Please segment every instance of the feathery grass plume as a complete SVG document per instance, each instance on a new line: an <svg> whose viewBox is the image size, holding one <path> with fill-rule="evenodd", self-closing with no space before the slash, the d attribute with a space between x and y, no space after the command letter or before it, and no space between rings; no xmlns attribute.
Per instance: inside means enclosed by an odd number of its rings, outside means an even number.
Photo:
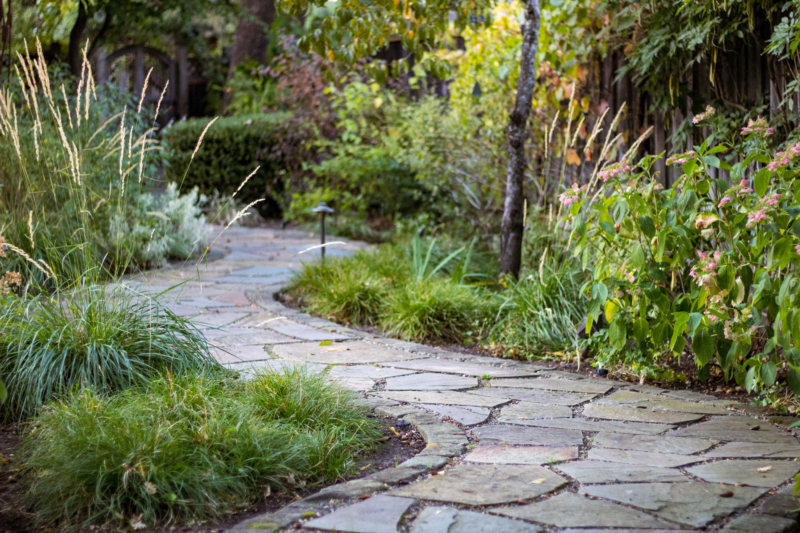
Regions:
<svg viewBox="0 0 800 533"><path fill-rule="evenodd" d="M622 114L626 108L626 103L623 102L614 119L608 132L600 157L598 157L594 170L587 187L587 191L591 191L593 187L596 183L598 178L598 172L600 165L607 154L607 151L611 137L618 124Z"/></svg>
<svg viewBox="0 0 800 533"><path fill-rule="evenodd" d="M129 129L128 146L128 158L129 160L132 156L132 142L133 126Z"/></svg>
<svg viewBox="0 0 800 533"><path fill-rule="evenodd" d="M46 268L50 269L50 272L44 268L28 254L23 250L7 242L3 242L2 246L14 252L26 260L33 265L47 277L51 277L52 269L49 268L49 266ZM56 277L53 273L52 277Z"/></svg>
<svg viewBox="0 0 800 533"><path fill-rule="evenodd" d="M159 113L161 104L169 84L169 80L167 80L159 98L156 109L154 117L154 122L155 122Z"/></svg>
<svg viewBox="0 0 800 533"><path fill-rule="evenodd" d="M549 153L548 146L549 145L548 138L549 138L548 133L548 127L549 126L545 125L544 130L544 136L545 140L544 144L545 152L544 156L546 161L548 158L548 151Z"/></svg>
<svg viewBox="0 0 800 533"><path fill-rule="evenodd" d="M196 146L192 154L190 159L190 163L192 162L202 143L204 136L211 126L219 117L216 117L208 123L202 132L199 138Z"/></svg>
<svg viewBox="0 0 800 533"><path fill-rule="evenodd" d="M31 243L32 249L33 250L35 250L35 244L33 228L33 212L31 209L29 212L28 219L29 239Z"/></svg>
<svg viewBox="0 0 800 533"><path fill-rule="evenodd" d="M543 274L545 261L549 247L545 247L540 263L539 270L539 274L540 282L543 286L545 283Z"/></svg>
<svg viewBox="0 0 800 533"><path fill-rule="evenodd" d="M653 130L653 126L650 126L634 143L625 155L623 159L631 160L631 157L635 156L638 149L643 142L652 134Z"/></svg>
<svg viewBox="0 0 800 533"><path fill-rule="evenodd" d="M25 84L23 81L18 68L15 64L14 69L24 98L28 109L31 109L31 105L26 88Z"/></svg>
<svg viewBox="0 0 800 533"><path fill-rule="evenodd" d="M145 143L141 143L140 154L140 158L138 168L139 166L138 177L138 182L141 183L142 181L143 166L143 162L145 150Z"/></svg>
<svg viewBox="0 0 800 533"><path fill-rule="evenodd" d="M121 116L126 111L122 111L114 115L104 122L94 133L89 139L86 144L87 145L91 144L91 141L99 134L104 130L107 125ZM91 149L95 149L98 147L90 148ZM113 143L113 138L111 142Z"/></svg>
<svg viewBox="0 0 800 533"><path fill-rule="evenodd" d="M71 130L74 129L73 122L72 123L71 113L66 93L64 84L62 84L60 88L61 88L63 99L64 97L64 104L66 109L66 113L68 118L69 125Z"/></svg>
<svg viewBox="0 0 800 533"><path fill-rule="evenodd" d="M232 195L231 198L235 197L237 193L241 190L248 181L260 168L260 166L257 166L255 170L250 174L249 174Z"/></svg>
<svg viewBox="0 0 800 533"><path fill-rule="evenodd" d="M120 176L124 175L123 174L123 168L122 170L124 154L125 132L125 128L124 126L125 122L125 118L126 106L122 113L120 129L120 151L119 168ZM123 183L123 191L124 189L124 181Z"/></svg>
<svg viewBox="0 0 800 533"><path fill-rule="evenodd" d="M223 232L229 228L239 219L245 215L249 209L258 203L266 199L262 198L252 202L242 209L236 215L228 224L224 229Z"/></svg>
<svg viewBox="0 0 800 533"><path fill-rule="evenodd" d="M141 113L141 109L145 98L146 92L148 86L149 78L153 70L153 67L151 67L146 76L143 87L138 108L137 110L137 114Z"/></svg>
<svg viewBox="0 0 800 533"><path fill-rule="evenodd" d="M582 115L572 140L570 144L570 147L574 147L581 129L585 121L585 115Z"/></svg>
<svg viewBox="0 0 800 533"><path fill-rule="evenodd" d="M37 53L38 55L35 63L45 95L51 103L54 100L52 95L51 86L46 64L44 60L44 53L42 49L40 41L37 36L36 42L37 46ZM27 44L26 49L27 51Z"/></svg>
<svg viewBox="0 0 800 533"><path fill-rule="evenodd" d="M37 128L40 134L42 133L42 128L38 104L38 100L37 96L38 90L36 85L35 72L33 64L30 59L26 44L26 61L17 51L17 55L21 65L30 89L34 112L36 116L35 118L34 127ZM38 153L38 143L36 147Z"/></svg>
<svg viewBox="0 0 800 533"><path fill-rule="evenodd" d="M552 137L554 133L556 125L560 112L560 110L557 110L550 127L549 135L547 141L549 145L552 141Z"/></svg>
<svg viewBox="0 0 800 533"><path fill-rule="evenodd" d="M594 141L598 135L602 132L602 124L605 117L608 112L609 108L607 107L603 112L596 122L584 149L584 153L587 157L593 147Z"/></svg>

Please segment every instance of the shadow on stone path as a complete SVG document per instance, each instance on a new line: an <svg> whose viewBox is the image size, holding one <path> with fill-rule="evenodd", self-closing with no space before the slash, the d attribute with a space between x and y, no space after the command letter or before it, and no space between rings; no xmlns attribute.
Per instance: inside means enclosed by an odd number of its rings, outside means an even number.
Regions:
<svg viewBox="0 0 800 533"><path fill-rule="evenodd" d="M251 532L293 529L369 533L520 533L554 531L593 533L605 528L620 533L702 529L711 531L773 533L797 530L798 501L793 495L793 476L800 471L800 443L788 427L793 419L691 391L673 391L553 371L537 364L466 355L367 334L284 307L272 297L304 262L318 259L319 252L298 253L318 243L313 235L287 231L235 228L224 233L213 248L220 260L163 269L131 282L146 290L160 290L183 283L162 298L178 314L192 317L213 345L214 356L225 366L246 373L255 369L305 365L364 395L364 401L380 415L399 417L416 426L427 442L426 450L397 467L333 486L271 514L249 519L228 531ZM328 257L347 255L366 245L355 242L328 248Z"/></svg>

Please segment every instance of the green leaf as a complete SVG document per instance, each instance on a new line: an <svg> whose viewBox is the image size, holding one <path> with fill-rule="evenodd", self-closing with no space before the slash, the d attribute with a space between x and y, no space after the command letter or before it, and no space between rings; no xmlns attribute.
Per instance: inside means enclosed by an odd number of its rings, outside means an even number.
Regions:
<svg viewBox="0 0 800 533"><path fill-rule="evenodd" d="M762 364L760 373L762 380L767 387L772 386L775 382L777 375L778 370L776 364L771 361Z"/></svg>
<svg viewBox="0 0 800 533"><path fill-rule="evenodd" d="M753 391L755 387L755 367L753 366L748 370L744 381L746 391L749 393Z"/></svg>
<svg viewBox="0 0 800 533"><path fill-rule="evenodd" d="M607 286L603 283L594 283L591 290L591 293L593 300L599 300L601 304L607 300L608 294L608 290Z"/></svg>
<svg viewBox="0 0 800 533"><path fill-rule="evenodd" d="M589 302L587 311L589 316L595 321L597 321L599 317L599 314L603 304L599 299L594 299Z"/></svg>
<svg viewBox="0 0 800 533"><path fill-rule="evenodd" d="M640 318L634 321L633 328L633 334L637 341L643 342L647 339L650 330L648 321L644 318Z"/></svg>
<svg viewBox="0 0 800 533"><path fill-rule="evenodd" d="M693 349L695 356L701 367L702 367L709 363L713 357L714 353L714 339L707 329L700 329L695 335L693 341Z"/></svg>
<svg viewBox="0 0 800 533"><path fill-rule="evenodd" d="M670 345L670 349L674 349L677 339L683 335L686 325L689 320L689 313L682 312L672 313L675 319L675 323L671 340Z"/></svg>
<svg viewBox="0 0 800 533"><path fill-rule="evenodd" d="M720 159L715 156L711 156L707 155L702 157L701 160L710 166L714 167L715 168L720 168Z"/></svg>
<svg viewBox="0 0 800 533"><path fill-rule="evenodd" d="M604 232L612 236L616 235L616 231L613 224L611 222L605 221L601 221L599 224L601 228L602 228Z"/></svg>
<svg viewBox="0 0 800 533"><path fill-rule="evenodd" d="M654 223L651 217L644 215L646 216L640 216L638 220L641 231L651 240L655 234L656 230Z"/></svg>
<svg viewBox="0 0 800 533"><path fill-rule="evenodd" d="M789 387L796 395L800 396L800 372L794 369L790 369L788 376L787 383Z"/></svg>
<svg viewBox="0 0 800 533"><path fill-rule="evenodd" d="M765 169L761 169L756 176L754 183L754 191L758 196L763 197L766 193L770 182L771 172Z"/></svg>
<svg viewBox="0 0 800 533"><path fill-rule="evenodd" d="M609 329L609 341L612 346L613 347L619 350L623 349L625 346L627 338L627 332L624 320L621 315L617 315L612 322Z"/></svg>
<svg viewBox="0 0 800 533"><path fill-rule="evenodd" d="M327 346L332 345L332 341L330 340L324 340L318 344L320 345L318 346Z"/></svg>
<svg viewBox="0 0 800 533"><path fill-rule="evenodd" d="M700 313L694 312L690 314L688 324L690 331L690 335L693 335L702 321L703 315Z"/></svg>
<svg viewBox="0 0 800 533"><path fill-rule="evenodd" d="M0 380L0 404L5 403L7 399L8 395L7 390L2 380Z"/></svg>
<svg viewBox="0 0 800 533"><path fill-rule="evenodd" d="M645 261L645 257L643 249L641 245L635 243L631 256L631 265L635 268L640 270L643 266Z"/></svg>

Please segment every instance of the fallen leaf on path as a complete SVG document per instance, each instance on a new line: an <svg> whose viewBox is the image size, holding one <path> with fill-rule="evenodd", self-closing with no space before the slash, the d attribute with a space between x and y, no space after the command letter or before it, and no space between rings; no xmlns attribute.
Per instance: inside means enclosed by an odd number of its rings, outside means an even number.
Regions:
<svg viewBox="0 0 800 533"><path fill-rule="evenodd" d="M733 496L735 494L731 491L727 491L725 492L720 494L720 497L725 498L729 498Z"/></svg>
<svg viewBox="0 0 800 533"><path fill-rule="evenodd" d="M535 480L534 480L530 483L533 484L540 484L546 482L546 478L540 478Z"/></svg>
<svg viewBox="0 0 800 533"><path fill-rule="evenodd" d="M772 466L765 466L767 467L759 468L756 470L760 473L765 473L770 471L771 469L772 471Z"/></svg>

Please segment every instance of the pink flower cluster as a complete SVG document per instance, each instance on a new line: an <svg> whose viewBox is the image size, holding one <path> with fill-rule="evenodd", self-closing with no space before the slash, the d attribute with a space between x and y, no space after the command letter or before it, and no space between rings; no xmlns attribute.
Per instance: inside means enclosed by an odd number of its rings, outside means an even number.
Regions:
<svg viewBox="0 0 800 533"><path fill-rule="evenodd" d="M761 210L754 211L748 214L748 221L746 225L747 229L757 225L768 218L766 215L766 209L759 209Z"/></svg>
<svg viewBox="0 0 800 533"><path fill-rule="evenodd" d="M737 195L739 196L743 196L750 193L754 192L753 189L748 186L748 183L746 179L741 179L739 185L739 190L737 191Z"/></svg>
<svg viewBox="0 0 800 533"><path fill-rule="evenodd" d="M770 197L766 200L766 204L772 207L778 205L781 198L781 193L775 193Z"/></svg>
<svg viewBox="0 0 800 533"><path fill-rule="evenodd" d="M757 328L756 326L748 327L747 324L752 314L749 307L745 307L741 312L741 314L732 320L725 321L724 326L724 334L725 338L733 342L738 342L748 338L754 333Z"/></svg>
<svg viewBox="0 0 800 533"><path fill-rule="evenodd" d="M567 190L566 192L559 195L558 199L562 204L566 206L570 206L580 200L581 196L585 189L586 185L579 187L577 183L573 183L571 190Z"/></svg>
<svg viewBox="0 0 800 533"><path fill-rule="evenodd" d="M748 119L748 125L742 128L741 133L742 135L759 134L765 137L772 135L774 131L773 127L769 127L768 122L762 117L758 116L756 120Z"/></svg>
<svg viewBox="0 0 800 533"><path fill-rule="evenodd" d="M624 173L628 172L632 170L631 166L627 165L627 161L624 159L619 163L608 166L598 173L598 178L602 179L605 184L610 179L615 178L620 175Z"/></svg>
<svg viewBox="0 0 800 533"><path fill-rule="evenodd" d="M666 165L683 164L689 161L698 157L698 155L695 151L691 150L685 153L674 155L667 159Z"/></svg>
<svg viewBox="0 0 800 533"><path fill-rule="evenodd" d="M787 147L786 151L776 153L774 160L767 165L766 169L770 171L774 171L781 167L788 165L794 158L800 155L800 143L790 143Z"/></svg>
<svg viewBox="0 0 800 533"><path fill-rule="evenodd" d="M728 204L733 202L733 198L728 196L726 196L719 202L718 207L721 208Z"/></svg>
<svg viewBox="0 0 800 533"><path fill-rule="evenodd" d="M693 124L698 124L708 118L709 118L715 114L715 108L709 105L703 113L696 115L693 119Z"/></svg>
<svg viewBox="0 0 800 533"><path fill-rule="evenodd" d="M724 299L728 294L728 290L721 290L719 294L714 295L709 299L708 310L704 313L710 322L716 322L720 320L719 316L711 311L714 310L718 311L722 314L726 314L729 308L724 304Z"/></svg>
<svg viewBox="0 0 800 533"><path fill-rule="evenodd" d="M721 258L721 253L717 250L711 255L705 252L698 252L698 261L690 270L689 275L698 285L708 287L713 283L714 279L717 275L715 271Z"/></svg>

